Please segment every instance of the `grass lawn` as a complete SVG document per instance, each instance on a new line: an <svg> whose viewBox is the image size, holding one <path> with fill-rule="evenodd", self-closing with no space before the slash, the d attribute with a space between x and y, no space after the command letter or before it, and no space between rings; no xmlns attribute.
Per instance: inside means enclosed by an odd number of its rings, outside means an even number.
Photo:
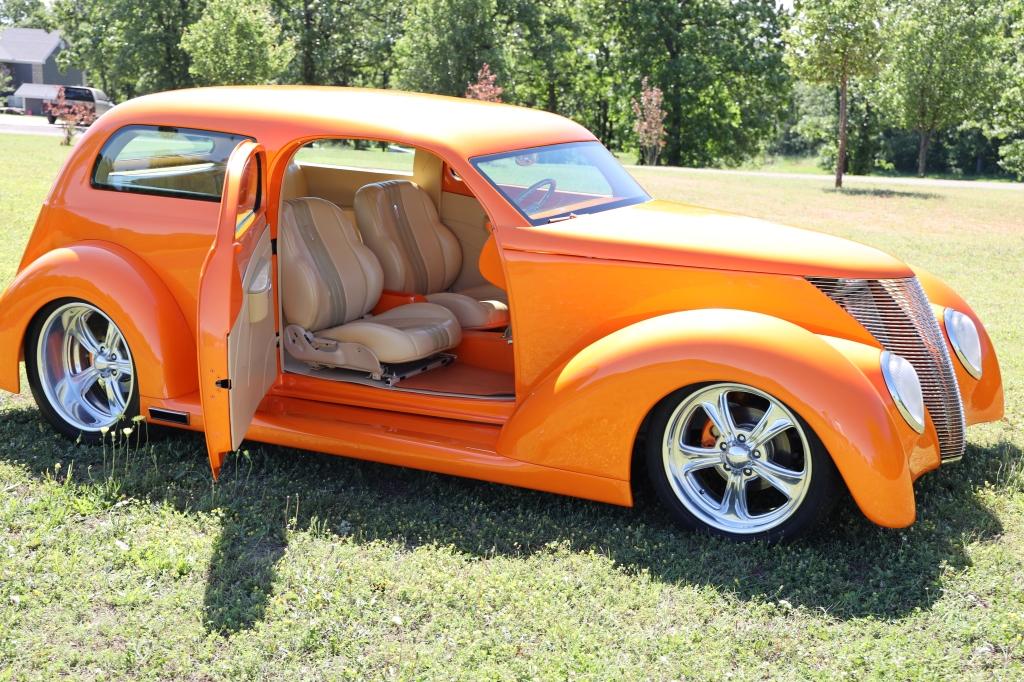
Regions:
<svg viewBox="0 0 1024 682"><path fill-rule="evenodd" d="M1024 321L1020 300L1024 259L1024 192L977 189L863 187L837 193L813 182L729 175L637 170L638 178L658 197L699 203L827 231L878 246L946 278L977 307L999 349L1007 390L1007 419L972 430L965 461L927 476L917 485L919 520L910 530L876 529L846 505L832 522L798 545L778 547L735 544L679 532L646 496L632 509L255 444L230 462L217 486L210 481L201 438L185 433L146 447L83 447L58 438L42 423L30 396L0 396L0 679L296 679L347 678L520 679L759 679L763 678L1020 679L1024 674ZM10 281L42 199L65 153L55 138L1 136L0 183L0 287Z"/></svg>

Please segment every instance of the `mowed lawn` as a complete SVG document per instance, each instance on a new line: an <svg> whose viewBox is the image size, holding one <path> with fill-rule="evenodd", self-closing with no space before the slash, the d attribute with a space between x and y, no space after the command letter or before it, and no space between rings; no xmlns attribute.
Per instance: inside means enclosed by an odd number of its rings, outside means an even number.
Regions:
<svg viewBox="0 0 1024 682"><path fill-rule="evenodd" d="M836 194L824 182L653 170L636 172L657 197L699 203L822 230L878 246L947 278L978 309L999 349L1007 391L1007 418L972 431L965 461L924 477L917 485L919 520L901 532L875 528L845 504L830 523L802 542L785 546L741 545L679 532L646 495L631 509L250 443L226 469L219 484L211 484L201 438L186 433L146 446L83 447L53 436L28 395L0 397L0 680L103 679L723 679L728 678L1020 679L1024 674L1024 284L1024 191L860 184ZM65 153L55 138L0 136L0 286L12 278L37 211Z"/></svg>

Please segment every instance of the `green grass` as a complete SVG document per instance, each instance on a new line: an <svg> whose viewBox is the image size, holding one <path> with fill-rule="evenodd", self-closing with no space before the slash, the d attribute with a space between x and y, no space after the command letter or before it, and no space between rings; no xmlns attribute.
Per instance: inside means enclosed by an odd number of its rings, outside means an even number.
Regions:
<svg viewBox="0 0 1024 682"><path fill-rule="evenodd" d="M737 176L637 171L654 195L720 207L840 234L879 246L944 276L975 305L996 341L1007 386L1007 419L972 430L965 461L924 477L917 485L919 520L911 529L890 532L868 524L847 504L832 522L799 544L780 547L735 544L678 532L646 495L631 509L256 444L230 462L217 486L210 481L201 438L185 433L146 447L83 447L53 436L28 396L0 396L0 679L394 679L722 679L727 678L1020 679L1024 672L1024 325L1019 282L1024 255L1024 193L1007 191L870 187L837 194L812 183ZM6 162L0 168L0 285L11 278L37 209L64 154L56 139L2 136Z"/></svg>

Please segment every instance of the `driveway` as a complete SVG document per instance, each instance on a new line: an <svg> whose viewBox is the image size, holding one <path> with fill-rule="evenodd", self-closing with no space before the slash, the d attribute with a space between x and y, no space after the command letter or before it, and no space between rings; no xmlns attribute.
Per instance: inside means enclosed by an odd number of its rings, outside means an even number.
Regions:
<svg viewBox="0 0 1024 682"><path fill-rule="evenodd" d="M35 135L62 136L63 132L60 125L50 125L45 117L39 116L24 116L5 114L0 114L0 133L30 134Z"/></svg>

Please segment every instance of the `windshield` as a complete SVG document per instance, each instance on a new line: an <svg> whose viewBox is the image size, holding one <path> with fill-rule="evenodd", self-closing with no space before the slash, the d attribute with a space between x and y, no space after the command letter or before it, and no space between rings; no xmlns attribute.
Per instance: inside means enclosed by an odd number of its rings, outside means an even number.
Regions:
<svg viewBox="0 0 1024 682"><path fill-rule="evenodd" d="M586 213L590 213L647 201L650 197L618 162L606 148L596 141L547 146L477 157L472 160L477 170L525 216L535 225Z"/></svg>

